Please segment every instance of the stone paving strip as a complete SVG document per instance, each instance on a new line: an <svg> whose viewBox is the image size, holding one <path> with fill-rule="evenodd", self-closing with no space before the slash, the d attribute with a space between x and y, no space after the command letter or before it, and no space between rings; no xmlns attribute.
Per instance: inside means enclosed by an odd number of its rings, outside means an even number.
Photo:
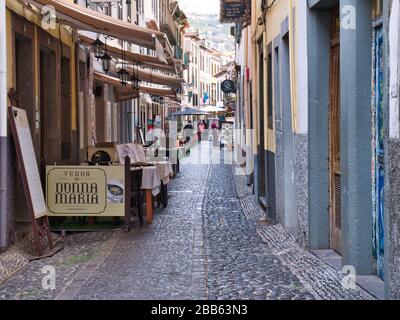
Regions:
<svg viewBox="0 0 400 320"><path fill-rule="evenodd" d="M20 249L14 246L4 253L0 254L0 285L9 278L15 274L29 263L31 257L27 253Z"/></svg>
<svg viewBox="0 0 400 320"><path fill-rule="evenodd" d="M114 232L104 232L81 233L66 236L64 242L64 249L52 257L39 260L34 260L24 265L22 269L0 285L0 299L24 300L46 299L55 300L63 291L75 278L84 267L103 254L103 247L112 236L113 238ZM56 288L53 290L44 290L42 286L42 279L46 275L42 273L43 266L53 266L56 271Z"/></svg>
<svg viewBox="0 0 400 320"><path fill-rule="evenodd" d="M236 195L236 188L230 165L213 165L211 171L203 206L205 247L207 267L207 298L221 300L286 300L299 299L304 300L313 299L313 295L306 290L297 277L292 274L289 268L285 266L266 248L265 244L257 233L258 221L246 219L239 199Z"/></svg>
<svg viewBox="0 0 400 320"><path fill-rule="evenodd" d="M374 298L358 286L354 289L346 289L342 284L344 276L336 270L325 263L317 257L305 250L301 249L289 233L284 229L282 225L279 224L275 225L258 225L257 232L266 245L268 251L269 251L298 278L307 291L311 293L315 299L320 299L337 300L335 299L352 300L373 300ZM248 195L251 191L243 177L235 176L234 179L236 185L237 191L246 219L260 220L258 215L252 216L251 212L262 210L253 196Z"/></svg>
<svg viewBox="0 0 400 320"><path fill-rule="evenodd" d="M55 300L71 300L75 299L80 290L85 284L88 279L98 270L99 266L108 256L114 248L118 240L120 239L122 231L115 231L111 237L101 246L101 250L98 251L98 254L94 255L94 258L83 266L71 279L63 288L60 293L56 296Z"/></svg>

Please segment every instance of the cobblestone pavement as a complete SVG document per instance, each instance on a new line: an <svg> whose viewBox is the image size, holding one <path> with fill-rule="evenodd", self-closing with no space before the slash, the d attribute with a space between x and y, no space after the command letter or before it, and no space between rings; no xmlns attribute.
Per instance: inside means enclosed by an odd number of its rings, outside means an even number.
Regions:
<svg viewBox="0 0 400 320"><path fill-rule="evenodd" d="M201 148L194 148L190 157L183 162L179 176L170 183L168 191L170 196L168 208L156 210L153 225L136 226L128 233L118 231L75 234L66 237L63 250L51 258L30 262L12 277L0 285L0 299L372 299L362 289L344 290L341 284L343 276L311 254L299 248L285 230L278 225L268 225L264 214L254 199L244 177L235 175L226 156L220 165L218 149L213 150L207 142L203 142ZM53 265L56 269L56 290L42 290L42 275L41 268L46 265Z"/></svg>

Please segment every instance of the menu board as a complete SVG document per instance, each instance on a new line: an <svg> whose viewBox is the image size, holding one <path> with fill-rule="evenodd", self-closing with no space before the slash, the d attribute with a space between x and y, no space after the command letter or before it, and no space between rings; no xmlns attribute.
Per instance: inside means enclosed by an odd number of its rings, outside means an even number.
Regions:
<svg viewBox="0 0 400 320"><path fill-rule="evenodd" d="M12 118L11 120L15 126L14 138L18 146L17 149L18 154L21 159L19 159L20 163L20 169L25 177L27 187L26 189L29 193L34 215L36 219L47 215L47 210L38 167L31 134L27 117L25 110L16 107L12 107Z"/></svg>
<svg viewBox="0 0 400 320"><path fill-rule="evenodd" d="M126 162L125 161L126 156L129 156L132 164L138 163L142 163L144 164L147 162L145 153L144 149L142 145L137 143L130 143L128 144L116 145L117 152L121 166L122 165Z"/></svg>

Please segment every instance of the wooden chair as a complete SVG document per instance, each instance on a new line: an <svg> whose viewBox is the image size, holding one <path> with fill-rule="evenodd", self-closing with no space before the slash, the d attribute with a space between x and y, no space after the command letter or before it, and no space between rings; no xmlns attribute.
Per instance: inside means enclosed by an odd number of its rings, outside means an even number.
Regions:
<svg viewBox="0 0 400 320"><path fill-rule="evenodd" d="M125 228L129 228L130 222L130 214L137 213L141 227L144 223L143 212L143 191L141 190L142 176L143 169L131 170L131 161L128 155L125 160L125 172L126 182L125 189L127 193L125 204L125 208L126 216L125 220L127 224Z"/></svg>

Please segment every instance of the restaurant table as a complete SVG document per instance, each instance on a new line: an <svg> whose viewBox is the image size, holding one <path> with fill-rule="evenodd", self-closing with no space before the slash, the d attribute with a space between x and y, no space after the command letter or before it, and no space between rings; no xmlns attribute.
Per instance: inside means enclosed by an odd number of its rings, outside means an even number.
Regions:
<svg viewBox="0 0 400 320"><path fill-rule="evenodd" d="M173 173L175 176L180 170L180 159L184 157L184 147L175 147L168 149L164 148L160 148L159 151L166 155L170 162L172 167Z"/></svg>
<svg viewBox="0 0 400 320"><path fill-rule="evenodd" d="M170 182L170 176L174 174L171 163L168 161L161 161L159 162L150 163L153 164L157 169L157 170L159 177L165 186L166 185Z"/></svg>
<svg viewBox="0 0 400 320"><path fill-rule="evenodd" d="M156 166L158 174L161 180L161 188L160 192L161 198L161 203L165 209L168 205L168 195L167 186L170 181L170 178L173 177L174 173L171 163L168 161L159 161L161 162L157 162L151 163Z"/></svg>
<svg viewBox="0 0 400 320"><path fill-rule="evenodd" d="M161 184L161 180L156 166L151 166L147 167L137 167L130 169L134 171L137 170L142 170L142 176L141 189L145 191L146 203L147 223L151 224L153 221L153 196L160 194Z"/></svg>

